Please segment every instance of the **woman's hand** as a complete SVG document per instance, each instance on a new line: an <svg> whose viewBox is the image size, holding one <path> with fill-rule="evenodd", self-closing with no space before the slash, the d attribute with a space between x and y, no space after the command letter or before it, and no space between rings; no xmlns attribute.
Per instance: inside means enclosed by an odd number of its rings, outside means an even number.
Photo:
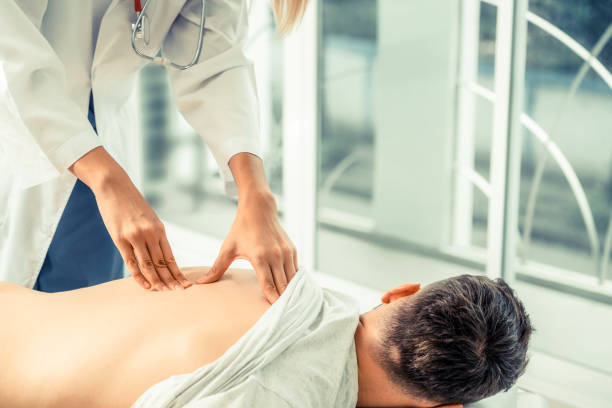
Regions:
<svg viewBox="0 0 612 408"><path fill-rule="evenodd" d="M129 177L104 149L100 147L91 151L76 162L70 169L76 175L91 188L94 193L104 223L113 241L119 250L130 272L139 285L146 289L164 290L173 289L181 289L192 285L180 271L175 261L162 223L153 210L131 181Z"/></svg>
<svg viewBox="0 0 612 408"><path fill-rule="evenodd" d="M279 298L298 269L296 249L279 222L275 200L265 180L261 159L248 153L240 153L230 159L230 166L238 187L239 199L236 217L229 233L222 245L221 250L213 266L206 275L197 281L197 283L210 283L218 280L226 271L235 259L247 259L254 268L261 288L267 300L272 304Z"/></svg>
<svg viewBox="0 0 612 408"><path fill-rule="evenodd" d="M261 288L267 300L271 303L277 300L297 271L297 252L289 238L279 223L273 196L269 194L260 195L256 194L244 198L239 203L236 218L228 235L222 245L220 253L210 271L196 283L210 283L218 280L226 271L235 259L247 259L254 267Z"/></svg>

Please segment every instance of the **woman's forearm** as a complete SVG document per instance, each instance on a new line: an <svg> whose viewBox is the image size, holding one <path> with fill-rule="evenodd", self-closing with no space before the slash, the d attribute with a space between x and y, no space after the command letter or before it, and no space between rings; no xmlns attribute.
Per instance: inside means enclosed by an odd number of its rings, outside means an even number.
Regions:
<svg viewBox="0 0 612 408"><path fill-rule="evenodd" d="M92 150L83 156L69 167L69 170L92 190L95 194L103 189L111 183L131 183L128 175L123 169L103 147L97 147Z"/></svg>

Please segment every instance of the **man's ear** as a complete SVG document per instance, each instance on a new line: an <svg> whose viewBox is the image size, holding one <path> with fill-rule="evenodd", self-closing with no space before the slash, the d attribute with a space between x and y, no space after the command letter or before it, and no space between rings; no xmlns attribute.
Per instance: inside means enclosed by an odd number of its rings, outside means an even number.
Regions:
<svg viewBox="0 0 612 408"><path fill-rule="evenodd" d="M403 297L411 295L417 293L420 288L420 283L407 283L409 284L404 284L396 287L388 291L382 296L381 301L384 303L390 303ZM450 408L455 408L453 407L447 407Z"/></svg>

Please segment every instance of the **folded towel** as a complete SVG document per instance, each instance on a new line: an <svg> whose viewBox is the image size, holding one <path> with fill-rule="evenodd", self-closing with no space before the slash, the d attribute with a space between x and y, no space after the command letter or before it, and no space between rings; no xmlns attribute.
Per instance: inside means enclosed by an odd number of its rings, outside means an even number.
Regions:
<svg viewBox="0 0 612 408"><path fill-rule="evenodd" d="M317 407L352 408L356 406L358 389L356 356L354 334L358 323L359 307L355 300L341 293L319 287L308 272L299 270L282 295L264 314L255 325L217 360L191 373L174 376L151 387L134 403L133 408L180 407L197 408L216 407L232 408L245 407Z"/></svg>

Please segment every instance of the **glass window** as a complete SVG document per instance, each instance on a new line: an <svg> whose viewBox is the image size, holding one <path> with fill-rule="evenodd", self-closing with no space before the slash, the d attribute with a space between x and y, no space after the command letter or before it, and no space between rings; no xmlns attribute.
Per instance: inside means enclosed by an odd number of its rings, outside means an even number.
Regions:
<svg viewBox="0 0 612 408"><path fill-rule="evenodd" d="M496 42L497 10L496 6L483 2L479 4L478 39L477 50L478 54L476 84L493 93L494 87L495 52ZM474 151L473 170L485 180L490 180L491 152L491 131L493 127L493 104L488 100L472 93L473 103L475 107L475 112L471 119L474 121ZM473 229L471 233L471 244L476 247L486 249L488 222L488 198L483 189L474 185L473 202ZM460 139L457 143L463 143Z"/></svg>
<svg viewBox="0 0 612 408"><path fill-rule="evenodd" d="M318 269L383 289L405 278L408 270L414 271L416 262L425 254L440 253L440 249L448 246L451 222L453 133L456 86L455 80L458 3L410 2L375 0L323 0L320 51L320 109L321 125L319 145L318 228ZM467 270L458 264L432 260L417 276L427 282Z"/></svg>
<svg viewBox="0 0 612 408"><path fill-rule="evenodd" d="M573 49L573 42L599 59L605 71L612 70L612 9L609 2L552 2L541 0L532 0L530 4L531 18L528 33L525 97L525 112L542 131L540 136L528 128L525 135L522 168L521 197L521 260L531 260L593 276L608 274L600 269L608 263L603 260L604 243L610 220L610 162L612 122L612 82L607 83ZM558 29L569 37L557 36Z"/></svg>
<svg viewBox="0 0 612 408"><path fill-rule="evenodd" d="M594 293L585 296L595 299L610 276L608 269L612 201L609 191L612 142L612 75L612 10L610 2L583 2L531 0L529 4L525 79L524 114L521 120L524 129L519 199L518 252L517 269L519 278L562 285L575 295L577 287L590 287ZM534 338L534 347L545 353L612 375L612 362L609 346L601 337L605 335L599 319L609 320L612 316L610 307L583 302L583 312L563 308L574 299L541 289L542 296L549 296L546 303L529 300L534 320L541 327L541 334ZM555 313L561 313L562 324L553 323Z"/></svg>

